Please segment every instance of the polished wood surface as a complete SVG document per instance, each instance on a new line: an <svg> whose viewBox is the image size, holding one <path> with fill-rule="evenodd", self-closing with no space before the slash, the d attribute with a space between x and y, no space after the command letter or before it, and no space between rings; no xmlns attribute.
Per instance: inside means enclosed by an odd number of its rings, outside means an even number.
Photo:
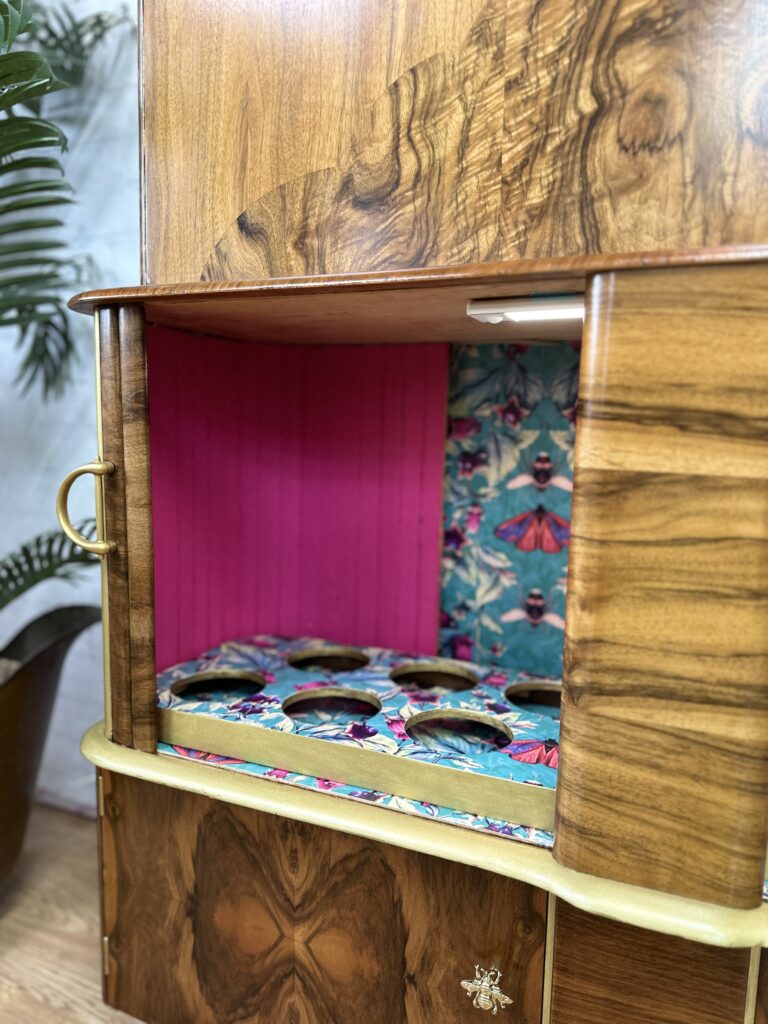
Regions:
<svg viewBox="0 0 768 1024"><path fill-rule="evenodd" d="M108 642L112 739L125 746L132 746L133 728L131 701L131 675L129 629L130 618L129 605L126 493L122 409L122 398L118 308L98 310L101 407L104 458L115 465L115 471L103 478L106 535L117 546L106 560L109 609L108 632L103 641Z"/></svg>
<svg viewBox="0 0 768 1024"><path fill-rule="evenodd" d="M768 6L761 0L605 0L537 2L509 0L501 239L501 254L547 255L715 245L764 240L768 234L768 213L762 200L768 181L768 135L765 118L765 91L768 75L765 53L768 36Z"/></svg>
<svg viewBox="0 0 768 1024"><path fill-rule="evenodd" d="M22 862L8 882L0 888L0 1019L3 1024L129 1024L133 1019L102 1003L101 929L98 900L97 831L94 822L49 808L36 806L32 809Z"/></svg>
<svg viewBox="0 0 768 1024"><path fill-rule="evenodd" d="M78 312L91 313L99 306L143 304L148 323L238 340L286 344L374 344L440 342L490 343L519 340L557 340L581 334L580 326L561 322L489 325L477 323L466 315L467 302L478 299L584 292L588 275L605 270L688 265L714 265L768 260L767 247L745 247L687 253L650 253L631 256L594 256L569 259L531 260L461 267L327 277L113 289L84 293L69 303Z"/></svg>
<svg viewBox="0 0 768 1024"><path fill-rule="evenodd" d="M129 632L131 680L132 747L153 752L157 739L156 685L152 522L145 327L143 312L135 307L121 307L119 313L123 447L123 458L126 494L126 539L129 603Z"/></svg>
<svg viewBox="0 0 768 1024"><path fill-rule="evenodd" d="M768 217L759 198L766 185L768 140L763 112L768 11L762 0L679 1L672 6L657 0L538 4L533 0L340 0L230 0L211 6L192 0L144 4L142 40L145 281L245 278L458 264L499 258L684 248L764 240Z"/></svg>
<svg viewBox="0 0 768 1024"><path fill-rule="evenodd" d="M474 977L474 963L503 970L502 989L515 1000L503 1013L509 1024L540 1024L546 897L540 890L475 869L106 772L103 832L105 930L110 937L107 991L110 1003L154 1024L295 1021L301 1024L344 1024L362 1019L378 1024L477 1021L479 1013L459 984Z"/></svg>
<svg viewBox="0 0 768 1024"><path fill-rule="evenodd" d="M733 907L759 906L764 875L768 800L768 536L768 274L760 267L652 271L599 276L594 284L582 358L566 630L561 755L557 800L556 859L572 868Z"/></svg>
<svg viewBox="0 0 768 1024"><path fill-rule="evenodd" d="M104 458L115 465L115 472L104 477L105 535L116 544L116 550L107 556L107 585L110 615L108 636L112 725L112 739L124 745L152 752L156 746L156 708L151 511L146 395L146 361L143 315L139 307L103 309L99 310L100 381Z"/></svg>
<svg viewBox="0 0 768 1024"><path fill-rule="evenodd" d="M591 916L558 900L556 905L551 1024L752 1024L746 1016L751 951L718 949Z"/></svg>

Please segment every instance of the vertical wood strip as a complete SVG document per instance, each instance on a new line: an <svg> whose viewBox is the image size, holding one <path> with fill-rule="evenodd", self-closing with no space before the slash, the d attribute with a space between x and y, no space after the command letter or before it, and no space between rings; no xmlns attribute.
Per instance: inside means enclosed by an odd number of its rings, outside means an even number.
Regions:
<svg viewBox="0 0 768 1024"><path fill-rule="evenodd" d="M105 639L108 643L112 737L115 742L128 746L133 746L133 735L131 707L131 666L129 636L130 611L128 585L127 526L123 442L121 377L118 314L114 307L98 310L101 405L103 445L103 458L115 465L115 472L103 478L105 535L116 543L116 550L106 557L107 588L109 604L108 626Z"/></svg>
<svg viewBox="0 0 768 1024"><path fill-rule="evenodd" d="M566 628L565 675L555 857L570 868L733 907L746 908L760 905L768 828L768 279L762 268L748 266L616 273L597 278L591 292L582 365Z"/></svg>
<svg viewBox="0 0 768 1024"><path fill-rule="evenodd" d="M125 480L127 558L130 616L131 709L134 748L154 752L157 743L153 560L145 328L143 310L135 306L126 306L119 309L119 325Z"/></svg>

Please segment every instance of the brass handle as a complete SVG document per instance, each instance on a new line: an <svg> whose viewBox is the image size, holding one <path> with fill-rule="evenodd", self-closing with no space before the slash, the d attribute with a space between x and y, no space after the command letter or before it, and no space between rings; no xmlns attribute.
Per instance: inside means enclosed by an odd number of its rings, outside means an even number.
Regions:
<svg viewBox="0 0 768 1024"><path fill-rule="evenodd" d="M97 488L101 483L100 478L114 472L115 468L114 463L103 461L94 461L76 469L69 473L60 486L56 501L56 509L58 520L64 533L76 544L87 551L102 557L116 550L116 544L112 541L108 541L101 538L90 540L85 537L74 528L69 517L68 508L68 499L70 490L75 480L84 475L91 474L97 478ZM97 504L101 496L97 494Z"/></svg>

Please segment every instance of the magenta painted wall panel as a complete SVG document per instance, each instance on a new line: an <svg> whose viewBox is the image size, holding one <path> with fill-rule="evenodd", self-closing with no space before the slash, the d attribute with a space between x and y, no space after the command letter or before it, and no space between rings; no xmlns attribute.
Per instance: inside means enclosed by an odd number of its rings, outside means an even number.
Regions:
<svg viewBox="0 0 768 1024"><path fill-rule="evenodd" d="M284 347L223 341L161 328L149 328L148 355L158 670L224 640L259 632L316 635L343 642L435 653L437 641L444 445L449 348L441 345Z"/></svg>

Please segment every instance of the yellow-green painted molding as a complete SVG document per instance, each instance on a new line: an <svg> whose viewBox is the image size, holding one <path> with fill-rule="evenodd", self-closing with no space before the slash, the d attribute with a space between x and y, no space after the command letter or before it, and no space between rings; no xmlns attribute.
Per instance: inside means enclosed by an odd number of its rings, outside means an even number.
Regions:
<svg viewBox="0 0 768 1024"><path fill-rule="evenodd" d="M625 923L711 945L725 947L768 946L768 903L751 910L735 910L584 874L558 865L548 850L373 805L347 800L326 793L225 770L214 765L133 750L110 742L101 722L87 732L80 747L85 758L100 768L245 807L282 816L477 867L537 886L584 911Z"/></svg>

